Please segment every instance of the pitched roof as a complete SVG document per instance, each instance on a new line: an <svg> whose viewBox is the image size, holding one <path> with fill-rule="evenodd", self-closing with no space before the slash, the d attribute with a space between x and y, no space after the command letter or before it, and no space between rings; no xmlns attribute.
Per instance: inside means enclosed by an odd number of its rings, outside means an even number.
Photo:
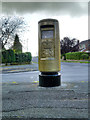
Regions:
<svg viewBox="0 0 90 120"><path fill-rule="evenodd" d="M90 39L86 40L85 40L79 43L80 44L84 44L90 42Z"/></svg>

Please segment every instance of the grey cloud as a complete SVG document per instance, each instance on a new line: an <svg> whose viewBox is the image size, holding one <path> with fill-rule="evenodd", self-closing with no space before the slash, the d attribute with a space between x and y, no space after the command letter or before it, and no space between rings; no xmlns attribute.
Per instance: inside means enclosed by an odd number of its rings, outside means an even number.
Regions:
<svg viewBox="0 0 90 120"><path fill-rule="evenodd" d="M72 16L78 16L87 15L88 11L88 3L82 2L7 2L7 3L5 2L3 3L2 4L2 9L3 13L9 14L13 14L15 12L19 14L32 13L43 12L43 14L47 14L58 15L64 14L64 15L68 14Z"/></svg>

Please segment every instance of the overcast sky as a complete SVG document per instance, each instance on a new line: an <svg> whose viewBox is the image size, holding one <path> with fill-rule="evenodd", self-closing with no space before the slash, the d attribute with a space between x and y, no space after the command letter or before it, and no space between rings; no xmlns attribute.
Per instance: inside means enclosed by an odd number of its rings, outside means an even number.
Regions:
<svg viewBox="0 0 90 120"><path fill-rule="evenodd" d="M57 19L59 22L60 35L60 39L62 39L67 36L67 37L79 39L80 41L87 40L88 38L88 3L86 2L45 2L17 2L9 2L5 3L6 2L2 3L2 13L8 15L18 15L24 17L25 20L29 27L29 31L24 34L24 38L27 42L28 41L26 45L23 50L25 51L27 50L31 52L33 56L38 54L38 21L42 19L51 18Z"/></svg>

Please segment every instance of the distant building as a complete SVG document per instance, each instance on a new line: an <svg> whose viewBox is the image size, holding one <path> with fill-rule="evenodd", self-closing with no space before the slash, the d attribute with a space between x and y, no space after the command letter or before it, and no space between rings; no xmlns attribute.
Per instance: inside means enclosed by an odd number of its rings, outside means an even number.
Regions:
<svg viewBox="0 0 90 120"><path fill-rule="evenodd" d="M90 39L88 40L86 40L79 43L79 51L82 52L90 52Z"/></svg>

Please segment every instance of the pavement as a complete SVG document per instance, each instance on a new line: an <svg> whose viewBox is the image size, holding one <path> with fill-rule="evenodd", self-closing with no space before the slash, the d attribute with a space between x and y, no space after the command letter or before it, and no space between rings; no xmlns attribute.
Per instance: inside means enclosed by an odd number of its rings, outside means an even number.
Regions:
<svg viewBox="0 0 90 120"><path fill-rule="evenodd" d="M7 66L3 66L1 69L3 74L4 73L11 73L22 72L33 71L37 71L38 69L38 64L37 63L33 63L32 61L32 63L25 65L17 65Z"/></svg>
<svg viewBox="0 0 90 120"><path fill-rule="evenodd" d="M39 79L38 74L39 76L39 72L38 70L36 71L22 72L8 72L4 71L2 75L2 120L50 120L89 120L88 111L88 92L89 94L88 87L88 70L89 66L88 64L70 63L62 63L61 66L61 86L55 87L40 87L39 84ZM38 67L39 66L35 64L37 63L34 63L35 66L33 67L38 66L35 68L37 69ZM26 69L26 66L22 66L25 67Z"/></svg>
<svg viewBox="0 0 90 120"><path fill-rule="evenodd" d="M15 83L9 84L11 83L5 84L3 85L3 89L2 102L3 100L2 107L2 113L3 119L7 119L5 118L12 120L12 118L23 118L25 119L30 118L28 119L35 118L61 118L73 118L71 119L77 118L81 119L88 118L88 93L83 91L84 92L79 92L79 88L78 87L78 91L72 83L62 83L62 85L58 87L46 88L45 88L38 86L38 82L34 82L32 83ZM80 85L80 87L84 87L85 83L84 85Z"/></svg>

